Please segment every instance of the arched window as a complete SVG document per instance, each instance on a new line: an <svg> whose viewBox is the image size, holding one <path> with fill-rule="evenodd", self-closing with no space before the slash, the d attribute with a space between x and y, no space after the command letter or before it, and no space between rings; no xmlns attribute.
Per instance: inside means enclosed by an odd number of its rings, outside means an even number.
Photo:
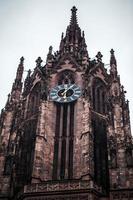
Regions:
<svg viewBox="0 0 133 200"><path fill-rule="evenodd" d="M41 87L40 83L37 83L32 90L29 96L28 106L27 113L27 117L32 117L32 116L37 114L39 109L40 95L41 91Z"/></svg>
<svg viewBox="0 0 133 200"><path fill-rule="evenodd" d="M34 87L29 95L27 110L26 121L25 119L23 130L23 134L21 140L21 150L22 148L21 154L20 154L18 163L20 167L19 172L19 181L25 183L29 183L31 179L32 170L33 164L34 153L35 145L36 133L37 127L38 115L40 99L41 86L40 83L37 83Z"/></svg>
<svg viewBox="0 0 133 200"><path fill-rule="evenodd" d="M102 114L106 113L106 89L105 84L101 80L97 78L98 79L95 79L92 87L92 91L93 107L94 111L99 112L97 113L102 113Z"/></svg>
<svg viewBox="0 0 133 200"><path fill-rule="evenodd" d="M60 85L61 84L71 84L69 83L74 84L74 75L72 71L68 70L65 70L59 74L58 84Z"/></svg>
<svg viewBox="0 0 133 200"><path fill-rule="evenodd" d="M74 107L75 103L73 102L69 103L56 103L56 120L55 139L54 149L53 174L53 179L71 179L73 175L73 147L74 127ZM70 71L70 70L66 70L60 73L58 77L58 85L63 84L73 84L74 82L74 77L73 72Z"/></svg>
<svg viewBox="0 0 133 200"><path fill-rule="evenodd" d="M24 126L24 132L22 137L20 141L20 146L21 148L20 155L18 155L17 165L18 165L17 171L18 175L18 181L25 183L29 183L31 181L31 177L33 165L34 154L36 134L37 123L37 119L33 119L26 122Z"/></svg>

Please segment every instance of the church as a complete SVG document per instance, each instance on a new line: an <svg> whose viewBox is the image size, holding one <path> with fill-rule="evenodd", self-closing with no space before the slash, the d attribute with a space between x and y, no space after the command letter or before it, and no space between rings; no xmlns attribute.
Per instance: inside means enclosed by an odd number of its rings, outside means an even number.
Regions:
<svg viewBox="0 0 133 200"><path fill-rule="evenodd" d="M129 103L125 96L124 86L120 83L120 77L117 70L117 63L114 50L110 49L110 65L108 71L102 60L102 53L98 52L94 59L91 59L87 50L84 31L79 27L77 17L77 9L74 5L71 10L71 15L70 22L66 29L66 33L61 35L59 50L54 53L50 45L45 64L43 66L41 56L36 59L36 66L33 71L29 70L23 84L22 80L24 69L24 57L20 57L20 62L17 69L16 76L6 103L5 108L2 109L0 117L0 200L133 200L133 139L131 133L129 109Z"/></svg>

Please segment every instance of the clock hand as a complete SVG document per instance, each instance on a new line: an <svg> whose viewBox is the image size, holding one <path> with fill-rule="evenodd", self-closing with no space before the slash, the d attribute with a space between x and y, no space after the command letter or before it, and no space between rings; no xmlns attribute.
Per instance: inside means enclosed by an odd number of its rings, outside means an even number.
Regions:
<svg viewBox="0 0 133 200"><path fill-rule="evenodd" d="M65 90L62 94L62 95L66 94L67 91L73 87L73 85L72 85L66 89Z"/></svg>
<svg viewBox="0 0 133 200"><path fill-rule="evenodd" d="M67 90L66 88L64 91L64 92L61 93L62 95L66 94Z"/></svg>
<svg viewBox="0 0 133 200"><path fill-rule="evenodd" d="M73 85L71 85L71 86L67 88L67 91L73 87Z"/></svg>
<svg viewBox="0 0 133 200"><path fill-rule="evenodd" d="M66 91L63 95L63 98L66 98Z"/></svg>

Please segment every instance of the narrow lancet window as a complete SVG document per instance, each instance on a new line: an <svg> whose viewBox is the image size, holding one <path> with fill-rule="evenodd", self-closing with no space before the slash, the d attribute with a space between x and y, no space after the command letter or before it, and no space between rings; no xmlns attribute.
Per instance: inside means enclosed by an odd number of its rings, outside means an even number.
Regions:
<svg viewBox="0 0 133 200"><path fill-rule="evenodd" d="M56 103L56 124L55 137L54 152L53 171L53 179L71 179L73 175L73 146L74 126L74 107L75 103L73 102L69 102L71 103ZM74 82L74 78L73 74L70 70L66 70L62 72L59 77L58 85L65 84L73 84Z"/></svg>

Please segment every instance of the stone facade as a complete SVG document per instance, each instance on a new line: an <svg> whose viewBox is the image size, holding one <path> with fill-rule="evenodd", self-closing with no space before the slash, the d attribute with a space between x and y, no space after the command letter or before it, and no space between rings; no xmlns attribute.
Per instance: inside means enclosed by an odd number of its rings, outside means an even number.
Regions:
<svg viewBox="0 0 133 200"><path fill-rule="evenodd" d="M102 60L102 55L99 51L94 60L89 59L84 33L82 32L78 24L76 15L77 9L73 6L70 23L67 28L65 37L62 33L59 50L54 55L50 46L45 66L42 66L42 59L39 57L36 61L36 66L32 74L29 70L22 90L22 78L24 67L24 57L21 58L11 92L8 97L7 103L0 116L0 199L11 200L54 200L71 200L75 199L94 200L118 200L133 199L133 142L131 134L130 124L129 107L128 102L125 98L125 92L124 88L121 84L117 69L117 64L113 49L110 52L110 71L107 71ZM50 96L51 89L60 84L77 84L82 92L78 99L72 102L62 103L55 102Z"/></svg>

